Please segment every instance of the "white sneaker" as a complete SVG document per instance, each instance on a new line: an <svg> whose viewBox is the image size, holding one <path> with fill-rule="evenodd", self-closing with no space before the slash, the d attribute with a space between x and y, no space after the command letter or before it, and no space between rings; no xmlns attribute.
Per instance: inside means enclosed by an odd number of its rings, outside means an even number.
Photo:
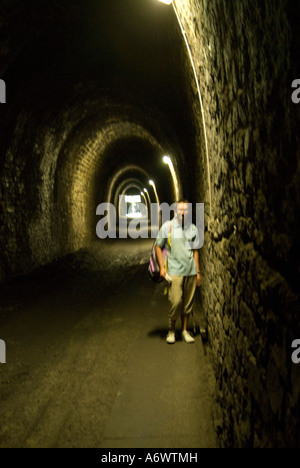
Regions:
<svg viewBox="0 0 300 468"><path fill-rule="evenodd" d="M168 334L166 338L166 342L169 344L174 344L176 340L175 337L175 331L170 330L168 333Z"/></svg>
<svg viewBox="0 0 300 468"><path fill-rule="evenodd" d="M192 337L188 331L183 331L182 334L182 339L187 343L194 343L195 341L193 337Z"/></svg>

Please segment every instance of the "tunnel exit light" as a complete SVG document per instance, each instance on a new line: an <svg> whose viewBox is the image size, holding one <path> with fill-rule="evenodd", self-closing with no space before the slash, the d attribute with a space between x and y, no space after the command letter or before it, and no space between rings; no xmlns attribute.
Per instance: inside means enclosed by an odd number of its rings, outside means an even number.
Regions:
<svg viewBox="0 0 300 468"><path fill-rule="evenodd" d="M169 5L174 1L172 0L158 0L161 2L165 4Z"/></svg>
<svg viewBox="0 0 300 468"><path fill-rule="evenodd" d="M125 202L128 203L137 203L141 202L141 199L140 195L125 195Z"/></svg>

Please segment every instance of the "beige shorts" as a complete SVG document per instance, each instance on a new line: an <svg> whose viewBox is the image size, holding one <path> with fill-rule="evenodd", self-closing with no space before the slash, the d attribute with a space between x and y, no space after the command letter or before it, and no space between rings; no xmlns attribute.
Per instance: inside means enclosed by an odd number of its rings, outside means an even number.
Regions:
<svg viewBox="0 0 300 468"><path fill-rule="evenodd" d="M168 299L170 304L169 315L169 319L176 321L179 316L183 315L187 315L191 313L193 309L194 298L196 289L197 276L190 276L184 277L180 276L170 275L172 282L168 290Z"/></svg>

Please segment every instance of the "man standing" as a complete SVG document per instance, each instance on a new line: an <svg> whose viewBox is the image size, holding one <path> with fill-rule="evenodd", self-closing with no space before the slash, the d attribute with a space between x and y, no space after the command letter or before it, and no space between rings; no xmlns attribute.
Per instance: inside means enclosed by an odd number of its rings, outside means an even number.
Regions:
<svg viewBox="0 0 300 468"><path fill-rule="evenodd" d="M156 253L160 268L160 275L165 278L168 273L172 281L169 286L168 297L170 305L169 314L169 331L166 339L167 343L171 344L175 343L175 327L178 317L181 316L182 326L182 338L187 343L194 343L194 338L188 333L187 328L189 316L192 311L196 287L201 285L202 280L199 265L199 234L196 226L191 221L191 204L186 200L179 200L176 204L176 214L173 220L164 223L159 232L156 242ZM163 262L162 248L166 247L167 253L167 272Z"/></svg>

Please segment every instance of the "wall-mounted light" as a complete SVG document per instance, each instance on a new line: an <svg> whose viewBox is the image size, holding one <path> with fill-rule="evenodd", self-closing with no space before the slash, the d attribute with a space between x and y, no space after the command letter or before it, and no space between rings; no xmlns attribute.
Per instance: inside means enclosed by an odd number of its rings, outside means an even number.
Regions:
<svg viewBox="0 0 300 468"><path fill-rule="evenodd" d="M153 180L149 180L149 185L151 185L153 189L155 196L157 205L158 203L158 206L160 202L159 201L158 195L155 183Z"/></svg>
<svg viewBox="0 0 300 468"><path fill-rule="evenodd" d="M168 165L172 176L174 187L176 201L180 199L179 186L178 179L175 171L173 163L170 157L168 156L164 156L163 158L163 162Z"/></svg>
<svg viewBox="0 0 300 468"><path fill-rule="evenodd" d="M172 0L158 0L161 2L165 4L169 5L174 1Z"/></svg>
<svg viewBox="0 0 300 468"><path fill-rule="evenodd" d="M145 192L141 191L141 195L143 198L145 202L145 203L146 208L148 204L144 193Z"/></svg>
<svg viewBox="0 0 300 468"><path fill-rule="evenodd" d="M150 186L152 186L156 200L156 209L153 213L156 218L153 224L153 228L155 229L155 224L156 222L158 229L160 225L161 227L161 217L160 208L160 203L158 195L156 188L155 182L153 180L149 180L148 182Z"/></svg>
<svg viewBox="0 0 300 468"><path fill-rule="evenodd" d="M149 204L149 208L151 208L151 200L147 189L145 187L144 190L145 194L146 193Z"/></svg>

